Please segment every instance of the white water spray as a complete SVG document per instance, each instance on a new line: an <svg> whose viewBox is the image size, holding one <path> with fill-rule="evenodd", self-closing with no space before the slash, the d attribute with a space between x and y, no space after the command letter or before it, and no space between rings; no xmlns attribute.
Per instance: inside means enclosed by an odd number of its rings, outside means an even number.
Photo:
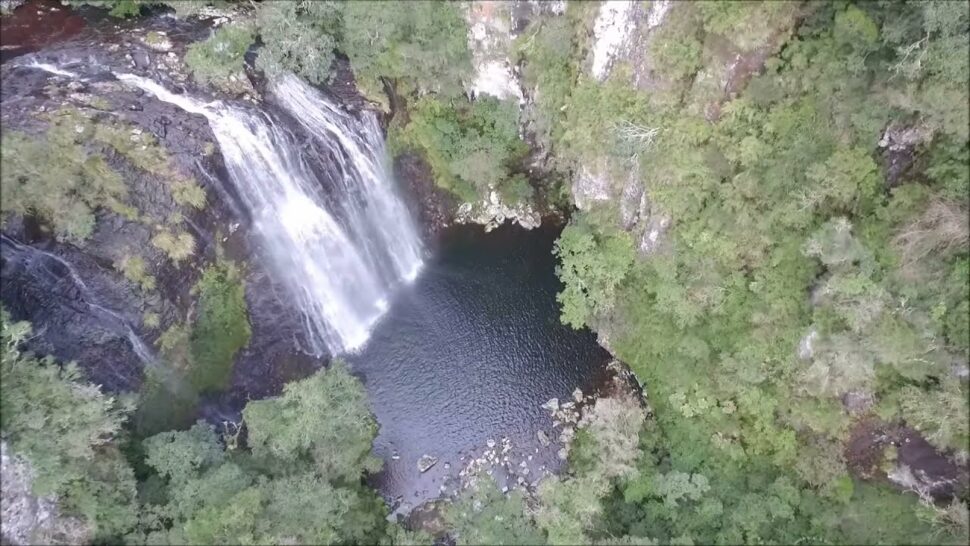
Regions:
<svg viewBox="0 0 970 546"><path fill-rule="evenodd" d="M397 282L414 277L421 266L421 249L418 235L388 176L379 129L372 115L367 114L362 121L354 119L294 77L285 77L272 86L274 96L332 155L340 171L337 181L341 186L327 199L322 178L309 166L292 134L280 128L270 116L217 101L208 103L171 92L152 80L129 74L116 74L119 80L146 91L189 112L205 116L217 140L230 176L262 239L262 247L278 275L291 290L299 305L314 351L320 355L326 347L332 354L359 349L367 340L372 327L386 310L388 298Z"/></svg>

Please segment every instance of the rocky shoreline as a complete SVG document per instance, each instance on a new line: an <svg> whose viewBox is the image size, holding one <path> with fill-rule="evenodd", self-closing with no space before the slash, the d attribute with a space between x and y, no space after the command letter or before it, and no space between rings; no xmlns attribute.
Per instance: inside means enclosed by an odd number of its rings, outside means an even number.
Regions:
<svg viewBox="0 0 970 546"><path fill-rule="evenodd" d="M639 384L628 365L614 359L606 366L604 376L591 392L585 393L577 387L568 399L552 398L541 405L549 417L548 428L537 430L536 437L540 446L547 447L554 444L559 447L557 454L559 465L553 468L537 463L538 446L530 449L514 445L508 436L487 440L483 446L473 450L477 455L460 458L461 467L439 487L439 498L413 507L401 498L392 500L389 519L404 521L411 529L425 531L439 539L445 538L440 511L464 492L481 487L482 479L494 479L502 493L520 492L528 498L536 495L543 480L560 472L568 461L577 431L588 426L594 415L596 404L601 401L623 400L641 406L649 415L649 407ZM439 461L433 454L427 454L416 463L427 470Z"/></svg>

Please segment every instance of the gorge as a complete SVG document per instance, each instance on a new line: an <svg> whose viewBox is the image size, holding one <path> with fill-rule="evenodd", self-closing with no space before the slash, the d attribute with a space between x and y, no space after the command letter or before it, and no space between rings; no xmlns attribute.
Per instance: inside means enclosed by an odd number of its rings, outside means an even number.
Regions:
<svg viewBox="0 0 970 546"><path fill-rule="evenodd" d="M0 433L3 543L518 544L965 543L970 529L970 100L970 6L964 2L452 1L0 0Z"/></svg>
<svg viewBox="0 0 970 546"><path fill-rule="evenodd" d="M198 240L208 252L217 250L235 230L247 233L248 252L241 259L263 263L266 284L281 288L270 314L282 312L303 328L290 350L321 362L343 356L367 389L381 430L373 450L386 463L374 483L394 507L409 508L437 499L446 483L454 494L460 489L459 471L500 437L511 442L502 478L512 487L520 474L533 484L562 465L559 442L538 443L537 432L558 437L542 404L552 398L568 400L575 389L590 393L603 383L608 355L588 332L575 332L558 322L555 295L559 290L552 248L559 229L553 223L532 233L506 227L485 235L480 228L451 226L424 243L392 175L377 114L369 110L345 111L339 102L288 73L267 81L264 100L256 106L239 100L198 98L188 91L175 92L150 77L133 74L97 53L97 59L22 57L10 63L18 70L46 74L51 85L84 86L106 84L172 117L203 117L225 169L201 170L209 200L219 199L226 215L214 233L192 222ZM125 301L104 301L88 289L81 273L57 253L60 246L53 241L42 243L49 251L4 236L4 290L17 318L37 324L40 343L46 343L46 326L68 322L65 309L80 304L93 312L79 315L87 325L100 324L105 334L124 337L144 366L168 366L168 357L146 347L154 335L139 327L138 310ZM205 392L198 415L218 424L240 419L242 389ZM264 312L257 301L247 302L253 331L274 330L275 325L257 318ZM64 294L41 304L21 296L23 288L36 285L36 290ZM233 381L254 382L276 364L266 361ZM442 461L430 472L419 471L415 463L429 452ZM106 384L115 388L138 383L124 373ZM100 264L90 264L83 275L104 277ZM85 344L66 330L60 343ZM170 386L175 404L187 403L175 394L185 387ZM106 360L126 358L108 348ZM91 375L99 377L109 369L98 365Z"/></svg>

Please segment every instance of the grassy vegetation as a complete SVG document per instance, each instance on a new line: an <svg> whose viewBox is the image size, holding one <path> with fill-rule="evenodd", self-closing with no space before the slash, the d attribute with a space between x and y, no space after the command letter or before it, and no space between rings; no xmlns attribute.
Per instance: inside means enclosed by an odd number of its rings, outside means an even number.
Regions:
<svg viewBox="0 0 970 546"><path fill-rule="evenodd" d="M166 254L176 265L193 255L195 248L195 241L191 234L183 231L172 231L167 228L161 228L159 231L151 240L151 244Z"/></svg>
<svg viewBox="0 0 970 546"><path fill-rule="evenodd" d="M111 118L65 106L47 115L48 126L45 132L36 136L14 131L5 133L0 151L0 189L2 200L0 211L5 218L11 214L34 215L47 224L59 239L80 244L94 232L98 210L107 209L132 221L155 222L126 202L129 188L113 162L124 161L141 171L159 177L176 204L201 210L205 205L205 193L193 178L181 173L167 152L153 136L137 128ZM194 245L191 236L174 226L180 222L169 222L173 227L166 227L152 242L177 262L191 255ZM142 270L144 261L118 266L135 282L146 281L145 288L152 283Z"/></svg>
<svg viewBox="0 0 970 546"><path fill-rule="evenodd" d="M124 275L126 279L138 285L144 291L149 292L154 290L156 286L156 280L149 272L145 263L144 259L139 256L125 255L119 260L115 262L114 267Z"/></svg>
<svg viewBox="0 0 970 546"><path fill-rule="evenodd" d="M251 334L245 297L245 290L240 270L232 262L219 261L206 267L201 278L193 288L192 293L197 299L191 323L174 323L155 341L165 358L192 387L196 393L225 388L230 377L235 356L248 342Z"/></svg>
<svg viewBox="0 0 970 546"><path fill-rule="evenodd" d="M95 228L95 209L102 206L120 209L121 201L126 196L127 190L121 177L111 169L103 157L88 151L82 146L85 136L92 134L93 130L90 124L78 119L82 123L73 124L68 120L57 121L46 134L39 138L33 138L23 133L9 132L4 135L0 149L2 179L0 189L3 193L0 208L5 216L13 213L21 215L34 214L49 223L55 234L63 240L79 242L89 237Z"/></svg>

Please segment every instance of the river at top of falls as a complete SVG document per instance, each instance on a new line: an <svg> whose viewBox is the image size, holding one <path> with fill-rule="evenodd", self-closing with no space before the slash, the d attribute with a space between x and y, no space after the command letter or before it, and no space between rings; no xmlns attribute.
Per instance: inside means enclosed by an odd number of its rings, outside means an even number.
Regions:
<svg viewBox="0 0 970 546"><path fill-rule="evenodd" d="M398 283L414 279L422 263L421 239L389 176L381 131L374 114L366 111L358 120L329 101L324 95L293 76L284 76L270 85L274 101L306 129L308 142L298 140L294 133L285 129L269 114L218 101L207 103L183 94L174 94L152 80L129 74L116 74L118 79L192 113L205 115L217 140L231 180L253 222L266 256L299 305L314 354L356 351L367 341L371 329L388 307L388 300ZM322 173L306 156L307 145L330 158L330 173Z"/></svg>

